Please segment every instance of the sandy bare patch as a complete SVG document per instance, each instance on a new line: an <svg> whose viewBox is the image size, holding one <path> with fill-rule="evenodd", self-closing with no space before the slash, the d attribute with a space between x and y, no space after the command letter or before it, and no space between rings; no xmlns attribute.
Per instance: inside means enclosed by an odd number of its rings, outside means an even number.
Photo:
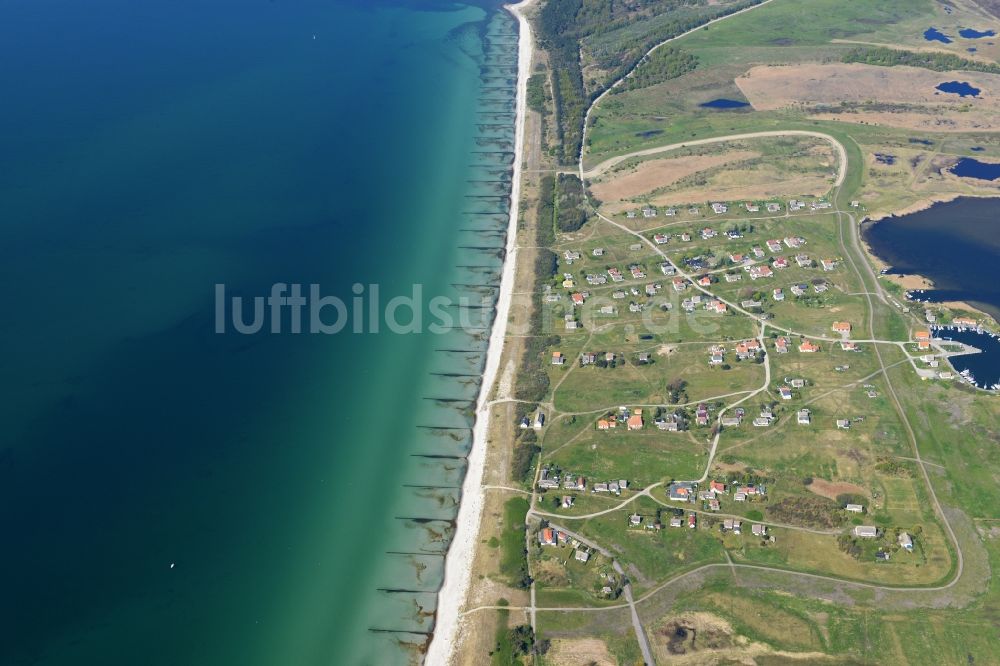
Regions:
<svg viewBox="0 0 1000 666"><path fill-rule="evenodd" d="M602 201L611 202L635 198L676 182L685 177L704 170L751 158L760 157L759 153L751 151L733 151L717 155L695 155L647 160L639 163L629 171L609 174L600 182L592 183L591 188L595 196Z"/></svg>
<svg viewBox="0 0 1000 666"><path fill-rule="evenodd" d="M1000 75L971 72L938 72L912 67L879 67L870 65L833 63L754 67L736 80L737 85L756 110L771 110L792 107L818 111L817 117L834 118L849 122L861 122L942 131L958 131L1000 128ZM979 97L966 97L940 92L935 89L939 83L956 80L967 82L981 90ZM839 107L842 102L855 105L877 102L881 105L899 105L898 109L861 109L857 112L839 113L827 107ZM913 106L926 108L927 113L922 113Z"/></svg>
<svg viewBox="0 0 1000 666"><path fill-rule="evenodd" d="M693 187L683 188L651 198L650 202L657 206L675 205L713 201L759 200L784 197L788 195L797 196L823 196L830 190L832 177L817 175L805 175L797 177L783 177L773 169L764 168L759 170L723 173L706 187Z"/></svg>
<svg viewBox="0 0 1000 666"><path fill-rule="evenodd" d="M545 657L545 662L554 666L580 666L584 664L594 664L598 666L615 666L616 662L610 653L605 643L598 639L553 639L550 647Z"/></svg>
<svg viewBox="0 0 1000 666"><path fill-rule="evenodd" d="M657 353L660 356L667 356L671 354L677 350L677 345L664 344L658 348Z"/></svg>
<svg viewBox="0 0 1000 666"><path fill-rule="evenodd" d="M929 289L933 288L933 283L925 277L918 275L904 274L906 275L888 275L889 279L907 290L925 289Z"/></svg>
<svg viewBox="0 0 1000 666"><path fill-rule="evenodd" d="M806 488L813 493L835 501L840 494L853 494L865 496L869 496L868 490L852 483L840 482L835 483L818 478L813 478L812 482Z"/></svg>

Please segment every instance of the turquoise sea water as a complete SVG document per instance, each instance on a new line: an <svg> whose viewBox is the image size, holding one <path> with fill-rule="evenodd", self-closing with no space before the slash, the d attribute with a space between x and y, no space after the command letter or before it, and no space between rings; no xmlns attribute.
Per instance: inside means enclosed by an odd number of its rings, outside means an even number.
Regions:
<svg viewBox="0 0 1000 666"><path fill-rule="evenodd" d="M228 295L267 296L273 282L320 284L324 293L350 299L352 284L379 284L383 302L420 284L425 294L492 298L502 260L513 130L516 25L495 3L418 0L208 2L11 0L0 9L0 85L7 92L0 111L0 295L7 308L1 327L0 525L3 529L0 664L392 664L416 660L433 627L434 601L461 484L486 330L452 331L446 334L216 335L214 285L225 284Z"/></svg>

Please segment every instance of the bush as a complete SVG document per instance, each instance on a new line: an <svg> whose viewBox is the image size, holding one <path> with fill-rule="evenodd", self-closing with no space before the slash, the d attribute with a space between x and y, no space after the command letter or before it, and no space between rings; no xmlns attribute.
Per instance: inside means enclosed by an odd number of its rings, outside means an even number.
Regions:
<svg viewBox="0 0 1000 666"><path fill-rule="evenodd" d="M525 520L529 505L528 499L516 497L507 501L504 506L504 522L501 537L500 572L507 577L513 587L523 589L529 588L532 582L528 569L526 542L526 527Z"/></svg>
<svg viewBox="0 0 1000 666"><path fill-rule="evenodd" d="M1000 65L969 60L956 55L937 52L917 52L898 50L882 47L863 47L848 51L841 59L846 63L860 63L884 67L903 66L917 67L939 72L957 70L982 72L1000 74Z"/></svg>
<svg viewBox="0 0 1000 666"><path fill-rule="evenodd" d="M563 232L571 232L579 230L586 221L587 217L582 183L577 176L570 174L559 174L557 184L556 207L556 227Z"/></svg>
<svg viewBox="0 0 1000 666"><path fill-rule="evenodd" d="M831 500L820 497L804 496L802 497L789 497L768 506L767 510L770 517L777 522L824 528L831 528L840 525L844 520L844 516L839 510L839 506Z"/></svg>

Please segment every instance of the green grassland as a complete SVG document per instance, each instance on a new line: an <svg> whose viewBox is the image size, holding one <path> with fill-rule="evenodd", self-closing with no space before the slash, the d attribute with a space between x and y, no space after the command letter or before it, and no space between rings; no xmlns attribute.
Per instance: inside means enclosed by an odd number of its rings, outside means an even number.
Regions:
<svg viewBox="0 0 1000 666"><path fill-rule="evenodd" d="M877 286L849 241L849 219L842 212L786 214L787 191L779 214L750 213L738 205L718 217L700 201L695 215L679 204L676 217L630 218L617 209L604 220L589 211L582 228L555 235L556 273L538 289L561 298L544 302L545 321L560 342L538 353L548 388L540 404L550 420L538 436L541 464L589 479L586 492L552 490L539 494L533 508L609 550L625 569L638 599L636 607L656 656L671 655L677 622L716 618L723 623L703 635L700 663L740 663L754 644L756 663L787 663L776 651L829 657L821 663L927 663L999 663L1000 582L990 572L1000 561L1000 459L995 454L1000 428L996 398L918 377L899 341L907 340L917 321L871 295ZM677 41L672 46L697 58L695 71L606 97L594 111L585 146L585 167L638 150L733 133L795 129L825 132L845 145L850 165L844 185L828 195L841 212L860 199L859 213L894 211L930 197L983 191L942 174L941 165L975 144L985 156L1000 157L1000 136L983 132L933 133L812 118L800 110L708 112L696 105L716 97L741 98L733 80L755 64L836 62L859 43L921 49L926 27L973 21L966 2L956 2L953 17L931 0L776 0ZM544 607L594 607L609 603L595 594L608 563L603 557L582 566L566 548L533 553L540 638L601 640L619 664L641 660L627 608L582 612L544 611ZM763 300L765 363L735 360L734 343L761 335L761 323L740 313L683 312L682 301L700 293L690 285L679 293L659 270L661 252L685 272L713 275L712 294L732 302ZM767 482L767 496L740 503L722 494L718 515L703 501L681 504L668 501L664 484L675 479L697 479L707 470L707 479ZM798 159L807 141L742 142L783 165L785 174L810 167ZM750 253L755 246L765 248L762 264L784 255L791 265L755 281L728 256ZM643 429L598 431L596 421L622 408L643 409ZM611 49L633 26L586 36L585 63L599 49ZM732 145L628 159L604 178L631 172L642 160L720 152ZM652 422L659 411L685 413L691 429L681 432L659 431ZM657 520L667 523L674 510L698 513L698 528L645 529ZM861 350L843 351L830 328L833 321L849 321ZM631 488L618 496L592 493L592 483L627 478ZM718 410L738 406L747 412L741 425L718 428ZM585 278L615 267L625 275L623 282L589 286ZM801 235L806 245L771 253L765 241ZM833 270L795 265L799 253L838 262ZM712 407L709 427L693 425L693 407L702 400ZM615 353L616 362L582 367L583 353ZM850 536L855 525L876 525L882 533L871 541ZM798 352L801 335L823 338L818 354ZM729 515L743 518L743 534L723 533L720 523ZM709 347L724 346L726 368L709 366ZM777 417L767 428L750 423L765 406ZM914 537L914 552L900 550L895 537L903 530ZM806 382L785 401L777 390L794 379ZM709 184L726 178L725 167L699 175ZM754 520L769 525L767 540L750 534ZM773 351L777 334L790 337L788 354ZM586 291L587 304L572 308L569 295ZM571 312L583 325L567 331L562 318ZM846 501L864 503L863 515L844 511ZM648 242L656 232L674 236L655 248ZM576 498L572 509L557 506L563 493ZM873 159L876 152L896 155L892 165ZM549 363L553 350L566 355L564 366ZM800 409L810 410L810 425L796 423ZM721 233L707 240L699 236L706 225ZM801 298L790 293L796 283L810 287ZM722 231L740 227L743 237L731 240ZM933 47L962 56L960 45ZM644 517L639 528L628 523L633 512ZM645 278L629 275L632 265L643 267ZM649 305L641 312L629 312L631 302ZM879 549L892 553L887 562L875 559ZM725 273L742 273L740 281L726 282ZM784 289L784 301L773 300L774 288ZM581 253L571 264L563 255L568 251ZM686 268L698 256L704 268ZM829 578L798 577L788 571ZM564 288L565 273L576 283Z"/></svg>
<svg viewBox="0 0 1000 666"><path fill-rule="evenodd" d="M983 19L958 7L954 16L943 12L937 2L898 0L890 2L780 0L676 40L671 46L698 59L697 69L665 82L613 96L596 107L587 136L585 163L590 167L609 157L639 149L713 136L776 129L808 129L829 133L843 142L866 167L851 174L861 186L854 193L870 211L885 214L926 200L958 194L983 194L991 188L941 174L941 168L981 139L987 151L996 151L997 138L980 132L930 132L852 122L851 108L832 109L844 122L812 119L802 109L707 111L697 105L718 97L743 99L733 80L755 65L838 62L859 44L897 44L917 50L931 48L958 54L969 40L929 47L922 33L931 25L955 24L959 16L982 25ZM897 159L893 165L878 164L874 154L893 154ZM710 178L712 174L697 174L697 178Z"/></svg>

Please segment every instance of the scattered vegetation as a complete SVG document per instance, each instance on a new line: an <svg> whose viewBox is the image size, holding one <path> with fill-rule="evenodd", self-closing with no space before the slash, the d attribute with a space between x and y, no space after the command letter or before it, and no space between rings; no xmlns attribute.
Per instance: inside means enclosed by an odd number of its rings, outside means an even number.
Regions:
<svg viewBox="0 0 1000 666"><path fill-rule="evenodd" d="M525 520L529 505L528 501L521 497L513 497L504 504L503 529L501 536L501 553L500 568L501 574L507 577L513 587L524 589L530 587L532 581L528 568L526 542L526 527Z"/></svg>
<svg viewBox="0 0 1000 666"><path fill-rule="evenodd" d="M533 429L526 429L521 431L521 435L518 440L515 446L511 462L511 474L512 478L518 481L525 482L529 481L529 475L535 458L541 450L537 442L537 436Z"/></svg>
<svg viewBox="0 0 1000 666"><path fill-rule="evenodd" d="M767 511L769 517L776 522L780 522L805 526L823 528L831 528L839 526L844 519L836 503L826 498L806 496L789 497L768 506Z"/></svg>
<svg viewBox="0 0 1000 666"><path fill-rule="evenodd" d="M583 185L577 176L570 174L559 174L556 201L556 224L559 231L564 232L571 232L579 230L587 220L585 205Z"/></svg>
<svg viewBox="0 0 1000 666"><path fill-rule="evenodd" d="M546 105L548 101L548 95L546 89L546 77L544 73L538 73L531 75L527 83L526 103L529 109L544 114Z"/></svg>
<svg viewBox="0 0 1000 666"><path fill-rule="evenodd" d="M626 79L619 87L615 89L614 94L651 86L672 79L676 78L697 68L698 62L697 56L672 47L665 47L657 50L636 69L633 75Z"/></svg>
<svg viewBox="0 0 1000 666"><path fill-rule="evenodd" d="M938 52L916 52L892 49L884 47L863 47L850 50L843 55L842 62L847 63L860 63L884 67L903 66L917 67L940 72L957 70L982 72L995 74L1000 73L1000 65L970 60L956 55Z"/></svg>
<svg viewBox="0 0 1000 666"><path fill-rule="evenodd" d="M705 23L709 20L758 4L762 0L746 0L720 5L693 3L689 0L636 0L624 3L613 0L549 0L542 6L537 23L540 44L548 51L553 77L552 97L555 106L559 159L566 163L574 162L580 153L584 117L587 107L610 83L625 74L655 45ZM590 53L605 75L588 90L583 78L580 59L580 45L589 37L620 31L644 21L646 27L615 39L613 48L600 49ZM654 70L660 74L677 69L675 62Z"/></svg>

